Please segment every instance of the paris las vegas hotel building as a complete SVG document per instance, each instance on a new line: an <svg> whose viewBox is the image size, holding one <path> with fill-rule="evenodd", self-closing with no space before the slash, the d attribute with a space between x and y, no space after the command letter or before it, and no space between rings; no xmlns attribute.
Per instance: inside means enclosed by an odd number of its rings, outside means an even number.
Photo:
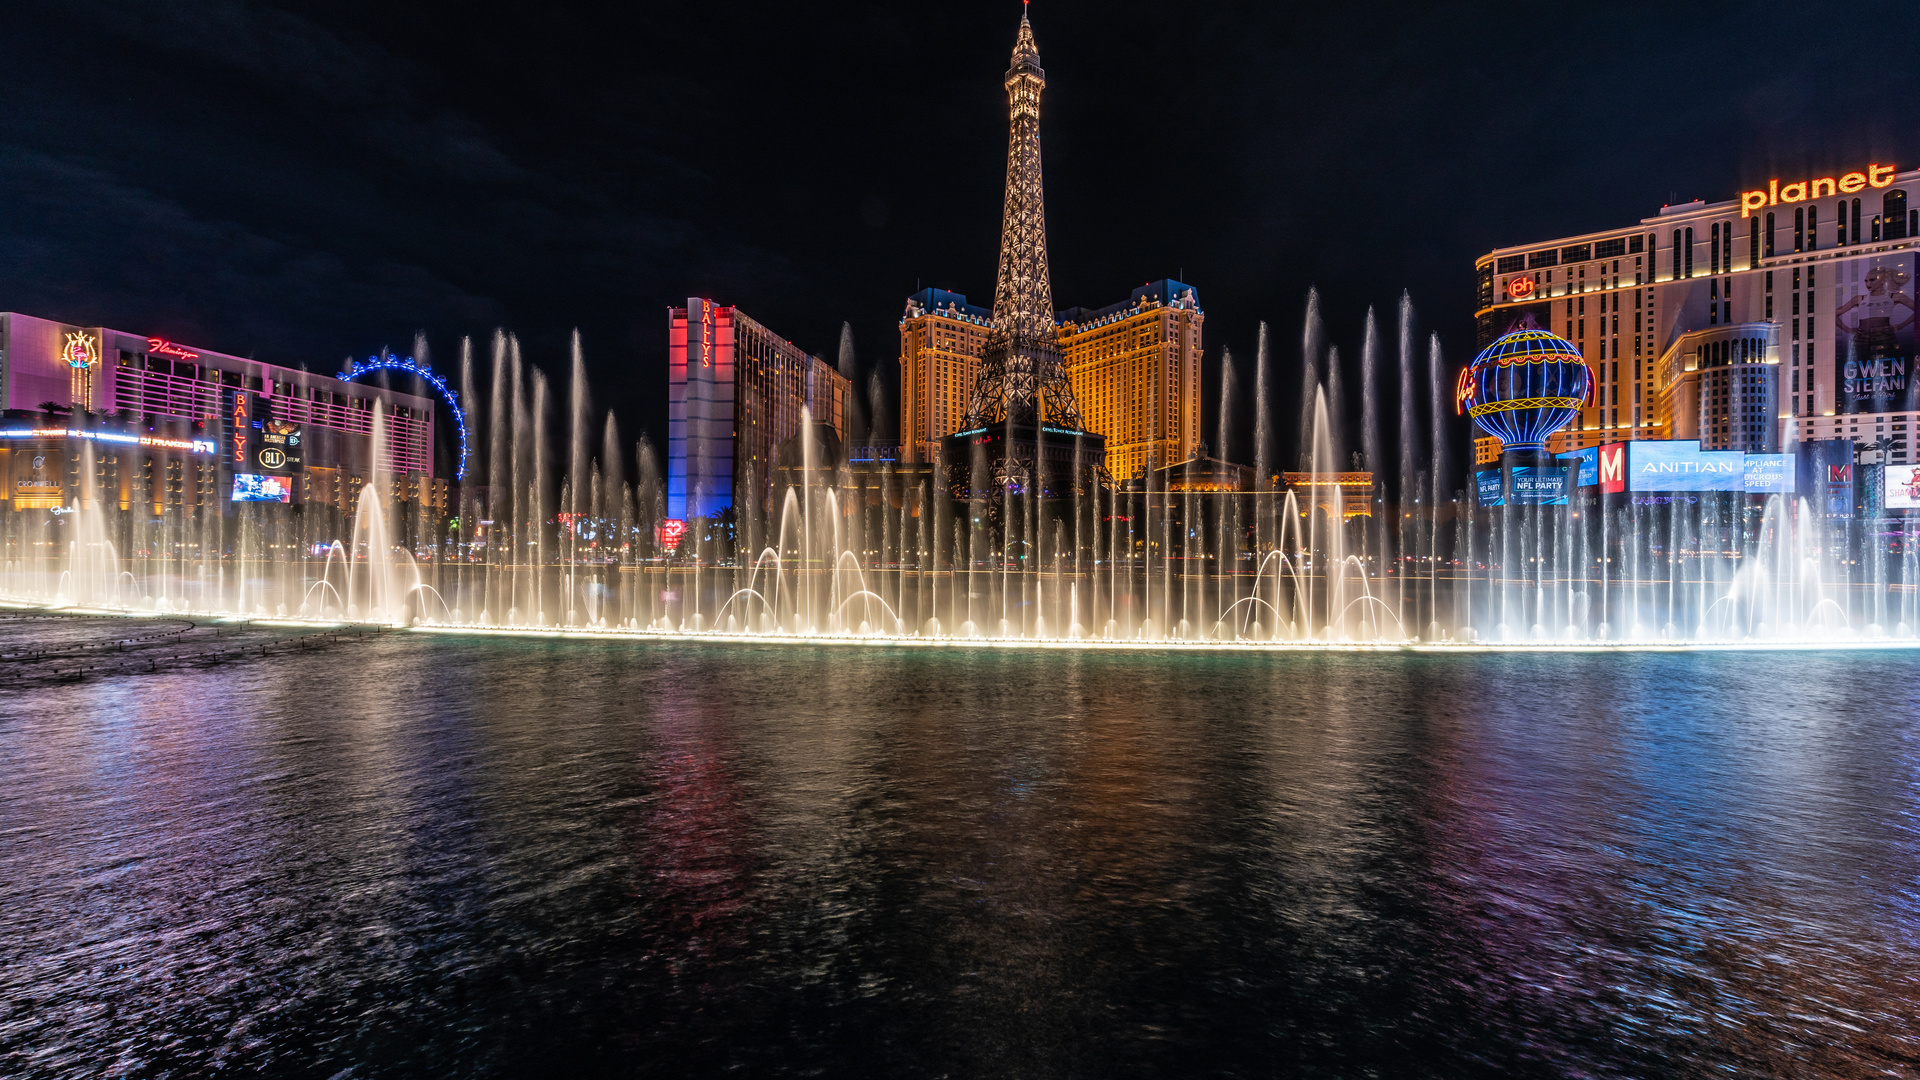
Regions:
<svg viewBox="0 0 1920 1080"><path fill-rule="evenodd" d="M1558 433L1549 448L1558 451L1632 439L1699 439L1703 448L1778 452L1784 443L1845 436L1872 450L1885 441L1888 462L1920 461L1909 438L1920 415L1915 383L1915 258L1920 242L1920 170L1897 171L1892 164L1864 163L1857 169L1822 176L1772 178L1728 200L1671 205L1632 226L1495 250L1478 259L1477 349L1518 326L1530 324L1558 332L1579 347L1597 378L1595 394L1577 423ZM1481 463L1498 458L1498 444L1483 437L1475 446Z"/></svg>
<svg viewBox="0 0 1920 1080"><path fill-rule="evenodd" d="M1203 316L1194 287L1165 278L1135 288L1128 300L1095 310L1076 307L1055 312L1063 363L1087 429L1106 438L1106 467L1117 481L1194 459L1200 444L1200 370ZM909 461L932 462L940 438L961 429L977 377L993 312L969 304L964 294L925 288L908 299L901 321L901 454Z"/></svg>

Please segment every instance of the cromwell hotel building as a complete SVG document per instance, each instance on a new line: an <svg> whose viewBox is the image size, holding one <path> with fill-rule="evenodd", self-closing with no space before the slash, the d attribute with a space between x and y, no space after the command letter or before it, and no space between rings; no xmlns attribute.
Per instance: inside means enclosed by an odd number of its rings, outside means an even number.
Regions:
<svg viewBox="0 0 1920 1080"><path fill-rule="evenodd" d="M1885 446L1889 463L1917 461L1909 435L1920 414L1915 384L1915 264L1920 219L1920 170L1899 171L1889 163L1863 163L1854 169L1813 176L1767 178L1723 201L1676 204L1628 226L1490 251L1478 260L1477 349L1523 324L1559 333L1579 347L1597 377L1595 395L1577 423L1554 436L1555 451L1633 439L1699 439L1703 448L1778 452L1783 444L1816 438L1848 437L1870 449ZM1482 463L1498 457L1497 442L1482 438L1475 445Z"/></svg>
<svg viewBox="0 0 1920 1080"><path fill-rule="evenodd" d="M1127 301L1095 310L1075 307L1055 312L1063 361L1087 430L1105 437L1107 470L1118 481L1193 459L1200 441L1200 372L1203 314L1192 286L1163 278L1134 289ZM927 288L909 298L901 322L901 455L912 462L932 462L939 439L961 429L979 369L979 357L992 323L992 311L971 305L963 294Z"/></svg>

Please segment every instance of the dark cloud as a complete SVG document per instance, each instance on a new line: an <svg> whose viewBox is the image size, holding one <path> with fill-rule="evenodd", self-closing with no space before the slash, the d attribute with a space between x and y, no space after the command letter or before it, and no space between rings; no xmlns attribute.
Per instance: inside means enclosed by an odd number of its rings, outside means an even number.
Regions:
<svg viewBox="0 0 1920 1080"><path fill-rule="evenodd" d="M125 3L44 1L13 12L0 95L0 307L156 332L281 362L324 365L426 332L444 357L460 336L509 327L557 371L572 328L581 327L598 396L636 428L663 428L664 309L698 293L733 303L807 348L830 354L844 319L854 326L862 365L891 377L900 302L918 283L991 296L1004 169L1003 72L1020 5L766 4ZM1259 319L1293 343L1305 289L1321 287L1336 339L1352 358L1366 307L1391 308L1403 287L1458 360L1468 351L1473 257L1487 248L1634 221L1673 197L1725 197L1752 177L1913 154L1915 75L1883 54L1912 16L1894 4L1850 9L1842 21L1774 5L1171 5L1042 0L1031 13L1049 77L1045 145L1055 296L1060 305L1111 303L1147 279L1180 274L1202 290L1211 356L1227 344L1248 361Z"/></svg>

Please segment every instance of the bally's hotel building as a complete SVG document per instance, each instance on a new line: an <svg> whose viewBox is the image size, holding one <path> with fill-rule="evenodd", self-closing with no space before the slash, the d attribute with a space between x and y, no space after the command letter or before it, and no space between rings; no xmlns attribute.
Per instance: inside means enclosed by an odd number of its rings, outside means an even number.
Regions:
<svg viewBox="0 0 1920 1080"><path fill-rule="evenodd" d="M1696 201L1667 207L1632 226L1496 250L1478 258L1477 349L1515 328L1531 325L1557 332L1578 346L1596 376L1595 392L1578 422L1554 436L1555 451L1637 439L1699 439L1703 448L1778 453L1785 443L1840 437L1855 440L1867 461L1920 462L1908 435L1920 419L1920 393L1916 393L1916 244L1920 244L1920 170L1897 171L1893 164L1867 163L1857 169L1804 178L1774 178L1721 202ZM1482 462L1498 458L1498 443L1482 438L1476 455Z"/></svg>

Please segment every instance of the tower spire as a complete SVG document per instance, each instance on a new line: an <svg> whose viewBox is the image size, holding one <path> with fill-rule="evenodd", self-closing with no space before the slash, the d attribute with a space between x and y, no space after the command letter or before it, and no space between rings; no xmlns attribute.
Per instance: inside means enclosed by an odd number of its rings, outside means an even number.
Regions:
<svg viewBox="0 0 1920 1080"><path fill-rule="evenodd" d="M1009 99L1010 125L1001 250L993 310L993 326L983 347L980 372L968 410L968 427L1002 422L1055 424L1075 430L1083 429L1074 394L1063 367L1052 305L1046 244L1039 125L1040 101L1046 78L1024 6L1005 83Z"/></svg>

